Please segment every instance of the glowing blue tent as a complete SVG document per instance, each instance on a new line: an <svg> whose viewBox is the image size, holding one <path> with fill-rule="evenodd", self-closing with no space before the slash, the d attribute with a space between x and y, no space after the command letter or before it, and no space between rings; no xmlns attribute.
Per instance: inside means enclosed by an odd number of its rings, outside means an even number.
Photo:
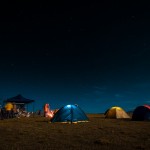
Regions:
<svg viewBox="0 0 150 150"><path fill-rule="evenodd" d="M51 122L55 122L70 123L85 122L87 122L89 119L88 118L82 109L77 105L67 105L59 109L51 120Z"/></svg>

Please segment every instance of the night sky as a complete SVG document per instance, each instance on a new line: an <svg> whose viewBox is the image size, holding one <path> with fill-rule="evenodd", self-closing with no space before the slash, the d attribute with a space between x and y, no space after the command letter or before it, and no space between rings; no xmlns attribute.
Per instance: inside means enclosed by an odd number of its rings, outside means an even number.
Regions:
<svg viewBox="0 0 150 150"><path fill-rule="evenodd" d="M105 112L109 107L118 105L128 111L132 110L139 105L150 104L150 3L134 3L107 1L101 2L93 1L90 3L77 3L70 2L48 3L14 2L7 4L1 5L0 12L0 99L1 101L19 94L27 98L36 100L35 109L41 109L45 103L49 103L52 109L59 108L67 104L78 104L86 113L98 113Z"/></svg>

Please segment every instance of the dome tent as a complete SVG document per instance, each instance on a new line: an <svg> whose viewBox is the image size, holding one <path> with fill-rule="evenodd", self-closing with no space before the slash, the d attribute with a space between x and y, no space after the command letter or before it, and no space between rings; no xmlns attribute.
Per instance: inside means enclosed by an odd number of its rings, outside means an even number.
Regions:
<svg viewBox="0 0 150 150"><path fill-rule="evenodd" d="M116 107L112 107L106 111L104 115L105 115L105 118L117 118L115 119L124 118L131 118L129 116L121 107L115 106Z"/></svg>
<svg viewBox="0 0 150 150"><path fill-rule="evenodd" d="M89 119L88 118L82 109L77 105L67 105L59 109L51 120L52 123L56 122L69 123L85 122L87 122Z"/></svg>
<svg viewBox="0 0 150 150"><path fill-rule="evenodd" d="M136 107L134 111L133 110L132 120L136 121L140 121L149 120L150 122L150 106L148 105L142 105L144 106L140 106Z"/></svg>

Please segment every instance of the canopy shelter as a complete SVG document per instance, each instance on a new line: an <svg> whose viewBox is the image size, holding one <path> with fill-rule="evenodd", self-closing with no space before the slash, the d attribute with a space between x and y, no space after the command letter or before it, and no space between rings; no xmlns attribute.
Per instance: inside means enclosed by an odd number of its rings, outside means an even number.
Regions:
<svg viewBox="0 0 150 150"><path fill-rule="evenodd" d="M5 102L3 103L8 103L9 102L13 104L14 106L15 104L17 108L21 109L25 109L25 105L29 106L27 105L36 101L29 99L25 98L21 95L20 94L16 96L8 99L3 101Z"/></svg>

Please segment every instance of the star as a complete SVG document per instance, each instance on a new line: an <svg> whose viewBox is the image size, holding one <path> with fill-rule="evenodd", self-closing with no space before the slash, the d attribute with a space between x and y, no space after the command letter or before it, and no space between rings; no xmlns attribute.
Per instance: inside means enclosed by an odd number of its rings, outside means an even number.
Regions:
<svg viewBox="0 0 150 150"><path fill-rule="evenodd" d="M10 66L13 67L16 65L13 63L11 63Z"/></svg>
<svg viewBox="0 0 150 150"><path fill-rule="evenodd" d="M135 16L133 15L132 14L131 19L135 20Z"/></svg>

